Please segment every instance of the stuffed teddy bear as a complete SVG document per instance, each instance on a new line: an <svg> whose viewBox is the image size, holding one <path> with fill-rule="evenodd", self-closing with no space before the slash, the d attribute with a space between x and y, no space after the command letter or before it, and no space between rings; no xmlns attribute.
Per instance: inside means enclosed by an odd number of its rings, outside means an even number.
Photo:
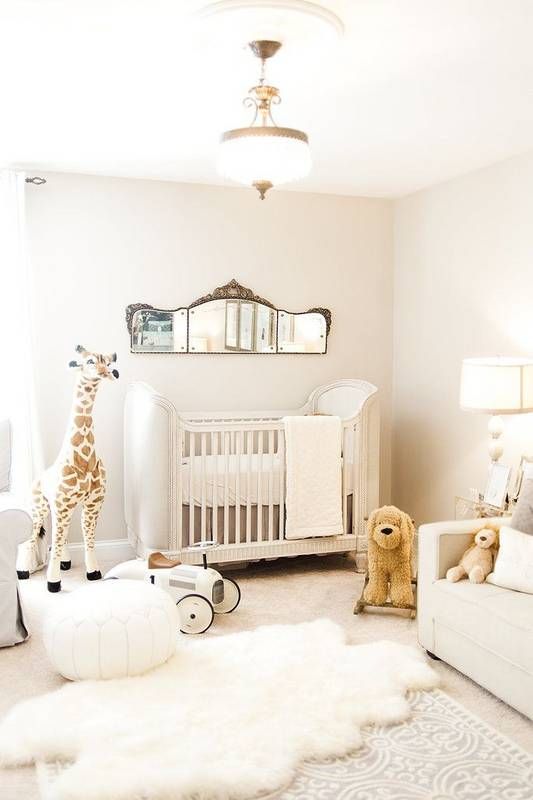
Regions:
<svg viewBox="0 0 533 800"><path fill-rule="evenodd" d="M392 605L401 608L405 608L415 605L411 583L412 575L411 557L414 534L414 526L410 516L393 506L384 506L374 511L370 516L367 524L368 544L368 582L363 595L364 602L373 605L384 605L389 594Z"/></svg>
<svg viewBox="0 0 533 800"><path fill-rule="evenodd" d="M448 581L455 582L467 576L472 583L482 583L490 572L492 572L498 548L498 528L488 525L476 532L472 545L464 553L458 565L450 568L445 575Z"/></svg>

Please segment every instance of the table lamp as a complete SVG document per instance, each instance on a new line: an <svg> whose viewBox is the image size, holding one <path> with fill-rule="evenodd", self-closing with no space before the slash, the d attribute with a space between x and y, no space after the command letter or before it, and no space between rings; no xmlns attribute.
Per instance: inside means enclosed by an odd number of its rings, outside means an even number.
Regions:
<svg viewBox="0 0 533 800"><path fill-rule="evenodd" d="M503 430L502 414L517 414L533 412L533 360L524 358L489 357L491 358L469 358L463 360L461 377L460 400L461 408L470 411L492 415L488 425L489 438L489 453L492 463L497 463L503 452L503 447L499 440Z"/></svg>

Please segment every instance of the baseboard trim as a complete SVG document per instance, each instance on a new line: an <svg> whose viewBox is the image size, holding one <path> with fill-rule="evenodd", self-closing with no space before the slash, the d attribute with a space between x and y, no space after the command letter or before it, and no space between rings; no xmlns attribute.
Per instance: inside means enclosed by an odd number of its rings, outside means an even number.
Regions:
<svg viewBox="0 0 533 800"><path fill-rule="evenodd" d="M114 540L103 540L95 542L96 553L98 560L104 562L112 562L115 564L135 558L135 554L127 539L116 539ZM84 564L84 547L83 543L69 543L68 547L73 565L77 566Z"/></svg>

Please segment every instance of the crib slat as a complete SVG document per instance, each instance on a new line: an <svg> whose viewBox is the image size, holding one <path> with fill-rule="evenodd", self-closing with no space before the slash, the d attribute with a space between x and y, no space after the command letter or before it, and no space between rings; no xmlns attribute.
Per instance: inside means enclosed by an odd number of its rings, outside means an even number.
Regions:
<svg viewBox="0 0 533 800"><path fill-rule="evenodd" d="M229 452L230 440L230 432L223 432L224 444L224 531L223 536L225 545L229 544L229 478L230 456Z"/></svg>
<svg viewBox="0 0 533 800"><path fill-rule="evenodd" d="M360 493L360 485L359 487L360 478L359 474L360 462L359 425L357 423L353 428L353 451L352 502L352 533L356 535L356 553L359 549L360 529L360 521L359 517L360 501L359 495Z"/></svg>
<svg viewBox="0 0 533 800"><path fill-rule="evenodd" d="M201 436L201 515L200 538L201 542L206 540L206 501L207 484L206 463L206 433L202 431Z"/></svg>
<svg viewBox="0 0 533 800"><path fill-rule="evenodd" d="M278 538L280 541L284 539L285 515L285 478L284 474L285 468L285 436L283 430L278 430L278 448L279 470L279 509L278 532Z"/></svg>
<svg viewBox="0 0 533 800"><path fill-rule="evenodd" d="M269 541L273 541L274 538L273 533L273 494L274 482L273 478L274 466L274 431L269 429L268 438L268 451L269 457L268 462L269 466L268 483L268 498L269 502L268 515L268 535Z"/></svg>
<svg viewBox="0 0 533 800"><path fill-rule="evenodd" d="M178 440L177 452L176 455L178 459L177 470L177 517L176 521L177 525L176 536L171 538L170 545L171 551L175 551L184 547L183 536L183 463L185 451L184 448L185 438L185 434L180 425Z"/></svg>
<svg viewBox="0 0 533 800"><path fill-rule="evenodd" d="M247 495L246 518L246 542L250 543L252 539L251 532L251 503L252 481L253 477L252 473L253 443L253 431L248 431L246 435L247 441L246 447L247 453Z"/></svg>
<svg viewBox="0 0 533 800"><path fill-rule="evenodd" d="M212 486L212 538L215 542L218 541L218 459L218 432L212 432L211 437L211 452L213 465Z"/></svg>
<svg viewBox="0 0 533 800"><path fill-rule="evenodd" d="M263 430L258 430L257 437L258 444L257 465L257 541L261 543L263 535L263 512L262 489L263 454Z"/></svg>
<svg viewBox="0 0 533 800"><path fill-rule="evenodd" d="M348 481L349 459L347 443L348 443L348 428L343 426L342 431L341 451L342 453L342 504L343 526L343 531L346 535L348 532L347 505L348 487Z"/></svg>
<svg viewBox="0 0 533 800"><path fill-rule="evenodd" d="M191 432L189 435L189 544L190 546L194 544L194 514L195 510L194 493L194 476L195 454L195 434Z"/></svg>
<svg viewBox="0 0 533 800"><path fill-rule="evenodd" d="M241 470L242 433L243 432L239 430L235 432L235 517L235 543L239 545L241 540L240 521L240 514L241 506L240 502Z"/></svg>

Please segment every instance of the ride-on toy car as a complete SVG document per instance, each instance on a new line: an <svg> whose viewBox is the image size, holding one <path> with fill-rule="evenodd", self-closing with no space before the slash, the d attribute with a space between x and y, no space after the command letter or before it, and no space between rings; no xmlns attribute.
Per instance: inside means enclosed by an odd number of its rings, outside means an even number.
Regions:
<svg viewBox="0 0 533 800"><path fill-rule="evenodd" d="M165 590L175 601L179 612L181 633L198 634L206 632L213 622L215 614L223 614L230 613L236 609L241 599L241 594L237 583L230 578L225 578L216 570L208 566L207 552L217 546L217 542L205 541L187 549L201 551L203 566L190 565L168 558L164 554L157 552L150 555L147 562L135 560L118 565L106 574L106 578L142 578Z"/></svg>

